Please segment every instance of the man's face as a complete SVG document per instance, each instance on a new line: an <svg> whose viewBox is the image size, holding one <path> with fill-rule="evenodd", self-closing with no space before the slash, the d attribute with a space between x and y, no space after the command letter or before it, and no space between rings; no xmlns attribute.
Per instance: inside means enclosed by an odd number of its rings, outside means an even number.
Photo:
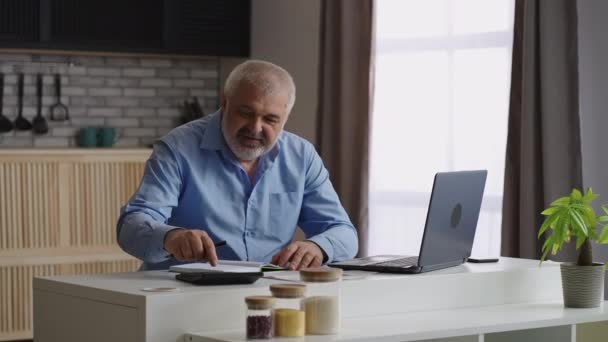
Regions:
<svg viewBox="0 0 608 342"><path fill-rule="evenodd" d="M273 147L287 120L286 110L288 101L287 91L278 89L270 95L266 95L254 86L246 82L242 82L230 97L222 96L221 105L223 114L222 125L222 131L227 143L232 151L240 161L253 161Z"/></svg>

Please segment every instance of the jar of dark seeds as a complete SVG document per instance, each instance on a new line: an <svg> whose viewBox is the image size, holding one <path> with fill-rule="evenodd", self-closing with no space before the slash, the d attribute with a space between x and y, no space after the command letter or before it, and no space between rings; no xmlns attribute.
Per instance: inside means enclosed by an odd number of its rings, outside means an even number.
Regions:
<svg viewBox="0 0 608 342"><path fill-rule="evenodd" d="M272 311L276 299L270 296L250 296L245 298L246 306L247 304L246 325L246 335L248 339L270 339L273 335L273 324Z"/></svg>

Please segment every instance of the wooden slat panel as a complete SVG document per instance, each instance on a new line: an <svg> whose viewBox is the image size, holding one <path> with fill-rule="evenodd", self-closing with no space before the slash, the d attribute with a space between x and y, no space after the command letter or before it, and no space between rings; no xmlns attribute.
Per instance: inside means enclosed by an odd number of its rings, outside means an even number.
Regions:
<svg viewBox="0 0 608 342"><path fill-rule="evenodd" d="M86 256L74 251L74 247L82 247L87 251L109 248L116 248L115 223L120 208L128 199L137 187L142 176L145 162L151 151L123 150L98 150L94 151L68 150L18 150L0 150L0 248L4 262L0 263L0 341L31 338L32 296L31 280L33 276L65 274L121 272L137 270L140 262L121 252L114 257L106 253Z"/></svg>
<svg viewBox="0 0 608 342"><path fill-rule="evenodd" d="M8 234L9 234L7 213L8 211L8 204L7 191L2 190L0 193L0 213L3 213L0 216L0 249L8 249ZM6 185L6 181L5 177L6 173L5 171L6 165L0 163L0 184Z"/></svg>
<svg viewBox="0 0 608 342"><path fill-rule="evenodd" d="M11 192L11 201L10 203L11 207L12 221L9 228L13 230L12 234L14 238L13 243L9 248L22 248L22 243L21 245L22 237L21 231L22 233L21 211L20 213L21 205L21 198L19 195L21 192L21 188L19 180L17 174L17 164L10 164L10 180L9 180Z"/></svg>
<svg viewBox="0 0 608 342"><path fill-rule="evenodd" d="M73 172L74 187L71 202L73 206L80 206L81 210L72 211L70 219L73 229L79 230L72 232L72 246L89 245L106 245L115 243L115 223L122 205L128 200L139 184L143 169L142 163L85 163L74 165Z"/></svg>
<svg viewBox="0 0 608 342"><path fill-rule="evenodd" d="M55 196L57 190L56 175L56 165L39 163L0 163L0 186L2 190L0 194L0 233L1 231L0 244L3 250L23 248L44 248L57 246L55 238L58 223L55 218L57 207Z"/></svg>

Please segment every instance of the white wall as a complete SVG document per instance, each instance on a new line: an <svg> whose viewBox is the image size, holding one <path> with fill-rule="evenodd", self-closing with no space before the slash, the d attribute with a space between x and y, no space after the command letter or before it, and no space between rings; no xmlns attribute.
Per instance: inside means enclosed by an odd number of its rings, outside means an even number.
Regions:
<svg viewBox="0 0 608 342"><path fill-rule="evenodd" d="M578 1L579 68L581 125L583 164L583 179L585 187L591 186L594 191L600 194L599 199L601 203L608 203L608 134L604 134L608 129L608 97L606 93L608 86L608 43L605 32L608 32L608 23L605 19L608 14L608 1L599 0ZM608 262L608 246L601 246L601 248L596 248L594 257L597 261Z"/></svg>
<svg viewBox="0 0 608 342"><path fill-rule="evenodd" d="M251 44L251 58L267 60L283 67L290 72L296 84L296 103L287 124L286 129L307 139L312 143L316 143L316 118L317 102L320 16L321 0L252 0Z"/></svg>

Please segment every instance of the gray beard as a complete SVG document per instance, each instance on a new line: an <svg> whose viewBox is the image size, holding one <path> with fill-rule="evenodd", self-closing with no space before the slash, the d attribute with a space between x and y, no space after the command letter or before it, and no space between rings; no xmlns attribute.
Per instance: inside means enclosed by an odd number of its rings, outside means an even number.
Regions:
<svg viewBox="0 0 608 342"><path fill-rule="evenodd" d="M262 146L254 148L242 146L236 137L233 137L226 132L225 127L222 121L221 127L224 138L226 142L230 149L239 160L246 161L254 161L273 147Z"/></svg>

